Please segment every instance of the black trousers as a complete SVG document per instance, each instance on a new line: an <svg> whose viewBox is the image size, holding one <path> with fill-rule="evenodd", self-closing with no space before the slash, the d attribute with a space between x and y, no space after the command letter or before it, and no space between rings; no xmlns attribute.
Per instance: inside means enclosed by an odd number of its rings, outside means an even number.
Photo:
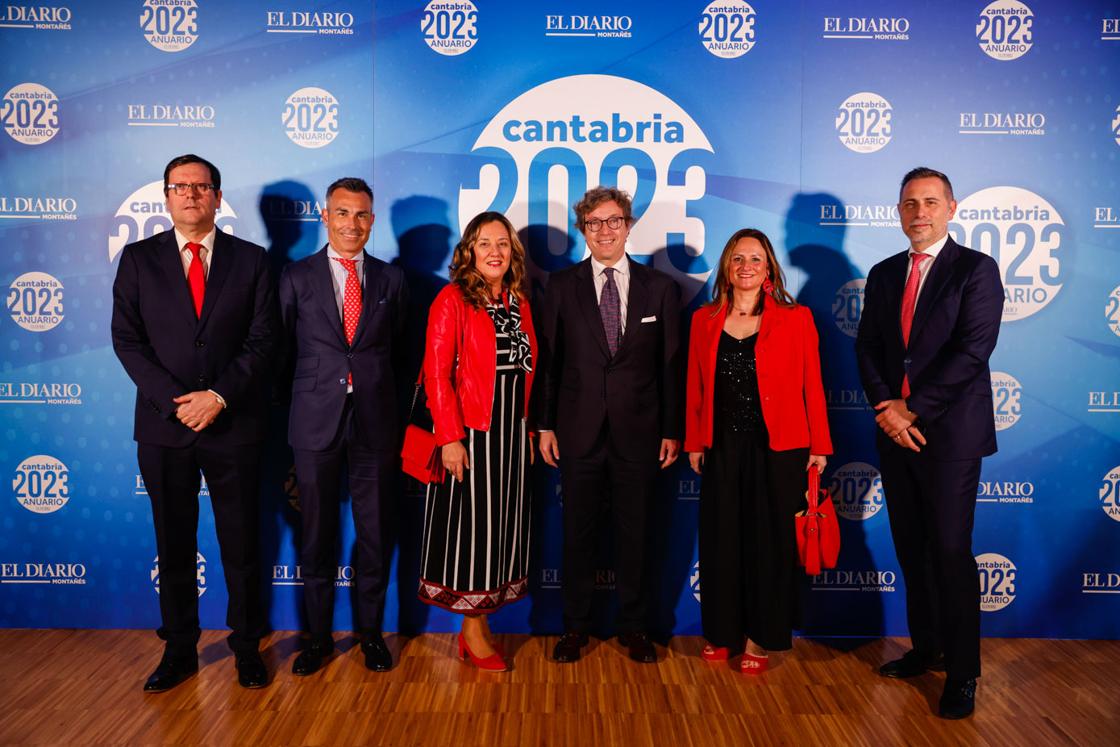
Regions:
<svg viewBox="0 0 1120 747"><path fill-rule="evenodd" d="M339 528L343 478L348 486L356 535L352 601L356 611L359 633L364 636L380 632L389 571L385 534L393 487L397 478L396 455L393 451L362 448L353 434L353 411L349 396L338 433L330 448L320 451L295 449L294 454L302 518L301 566L304 585L304 602L310 635L321 644L330 641L339 555Z"/></svg>
<svg viewBox="0 0 1120 747"><path fill-rule="evenodd" d="M613 536L615 581L620 604L616 624L619 633L642 632L647 626L648 596L645 581L648 506L652 498L659 467L657 458L636 462L623 459L612 445L609 430L605 425L592 450L581 458L562 457L561 480L563 495L564 552L563 567L563 618L566 632L585 633L590 631L592 601L594 592L597 520L604 503L610 502Z"/></svg>
<svg viewBox="0 0 1120 747"><path fill-rule="evenodd" d="M208 448L197 444L181 449L138 443L138 464L151 502L159 558L161 626L157 633L166 642L167 654L180 658L193 657L200 634L197 582L197 534L199 507L200 469L209 488L224 575L228 591L227 624L231 629L227 644L236 652L255 651L268 627L261 596L258 527L261 448L256 444L227 448Z"/></svg>
<svg viewBox="0 0 1120 747"><path fill-rule="evenodd" d="M948 678L965 679L980 676L980 594L977 565L972 551L972 534L981 460L938 461L927 455L892 446L881 457L881 472L893 542L907 589L907 618L913 648L923 656L932 657L944 652Z"/></svg>

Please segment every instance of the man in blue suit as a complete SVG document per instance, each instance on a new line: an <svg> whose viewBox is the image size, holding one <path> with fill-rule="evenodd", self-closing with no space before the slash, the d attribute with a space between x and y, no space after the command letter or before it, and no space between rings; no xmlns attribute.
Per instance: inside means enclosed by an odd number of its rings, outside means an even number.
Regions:
<svg viewBox="0 0 1120 747"><path fill-rule="evenodd" d="M998 265L991 257L956 244L948 235L948 224L957 209L948 177L929 168L916 168L903 177L898 208L902 227L910 241L910 249L876 264L868 275L856 349L864 390L876 410L882 479L894 544L907 589L907 617L913 648L901 658L880 667L882 676L904 678L944 667L947 679L938 709L943 718L962 718L973 712L976 679L980 674L980 596L977 569L971 545L975 506L982 458L997 451L988 360L997 342L1004 298Z"/></svg>
<svg viewBox="0 0 1120 747"><path fill-rule="evenodd" d="M293 673L302 677L317 672L333 649L332 628L341 488L344 476L351 496L356 536L354 602L366 667L375 671L389 671L393 661L380 633L389 569L385 532L397 467L400 430L396 410L396 386L393 363L405 321L407 291L402 271L364 252L374 220L371 188L360 178L342 178L330 185L322 218L330 240L322 250L285 268L280 284L280 305L292 375L289 441L294 451L302 518L301 563L310 640L293 665Z"/></svg>
<svg viewBox="0 0 1120 747"><path fill-rule="evenodd" d="M138 463L152 505L157 544L162 624L157 634L166 642L164 657L143 688L149 692L169 690L196 672L199 633L197 577L197 530L201 471L209 488L228 595L227 623L232 630L228 642L235 655L240 685L263 688L269 678L257 649L268 624L261 600L258 548L258 500L261 445L265 436L269 404L268 373L278 341L278 321L274 289L264 249L216 229L214 219L221 200L221 178L217 167L192 153L173 159L164 170L164 192L174 228L123 248L113 289L112 339L115 352L137 388L134 436L138 444Z"/></svg>

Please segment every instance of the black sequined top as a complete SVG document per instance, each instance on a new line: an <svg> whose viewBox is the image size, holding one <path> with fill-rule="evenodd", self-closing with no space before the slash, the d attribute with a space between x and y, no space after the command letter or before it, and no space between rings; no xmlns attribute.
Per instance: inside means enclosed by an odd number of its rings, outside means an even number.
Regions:
<svg viewBox="0 0 1120 747"><path fill-rule="evenodd" d="M766 434L766 430L762 415L755 359L756 333L740 341L725 331L721 334L718 346L715 378L714 421L715 431L721 432Z"/></svg>

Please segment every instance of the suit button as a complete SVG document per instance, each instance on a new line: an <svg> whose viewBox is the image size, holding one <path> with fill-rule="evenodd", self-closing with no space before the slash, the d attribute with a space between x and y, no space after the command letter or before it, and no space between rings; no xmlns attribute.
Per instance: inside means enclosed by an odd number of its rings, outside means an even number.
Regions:
<svg viewBox="0 0 1120 747"><path fill-rule="evenodd" d="M352 359L353 357L353 353L347 353L347 357L348 359Z"/></svg>
<svg viewBox="0 0 1120 747"><path fill-rule="evenodd" d="M197 380L199 384L205 384L207 380L207 377L203 376L199 376Z"/></svg>
<svg viewBox="0 0 1120 747"><path fill-rule="evenodd" d="M202 348L205 346L205 342L200 340L196 340L198 341L195 341L195 347L198 348Z"/></svg>

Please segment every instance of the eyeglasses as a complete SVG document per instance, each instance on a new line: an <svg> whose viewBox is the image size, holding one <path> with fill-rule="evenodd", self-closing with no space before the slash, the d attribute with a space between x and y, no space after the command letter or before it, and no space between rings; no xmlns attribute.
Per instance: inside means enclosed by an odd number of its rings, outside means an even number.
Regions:
<svg viewBox="0 0 1120 747"><path fill-rule="evenodd" d="M585 229L593 233L599 231L604 223L612 230L616 230L622 227L628 220L622 216L614 216L604 220L598 219L591 219L585 220L583 224Z"/></svg>
<svg viewBox="0 0 1120 747"><path fill-rule="evenodd" d="M212 191L216 192L218 189L217 185L206 183L168 183L165 189L167 191L173 191L180 196L184 196L191 192L201 195L205 195Z"/></svg>

